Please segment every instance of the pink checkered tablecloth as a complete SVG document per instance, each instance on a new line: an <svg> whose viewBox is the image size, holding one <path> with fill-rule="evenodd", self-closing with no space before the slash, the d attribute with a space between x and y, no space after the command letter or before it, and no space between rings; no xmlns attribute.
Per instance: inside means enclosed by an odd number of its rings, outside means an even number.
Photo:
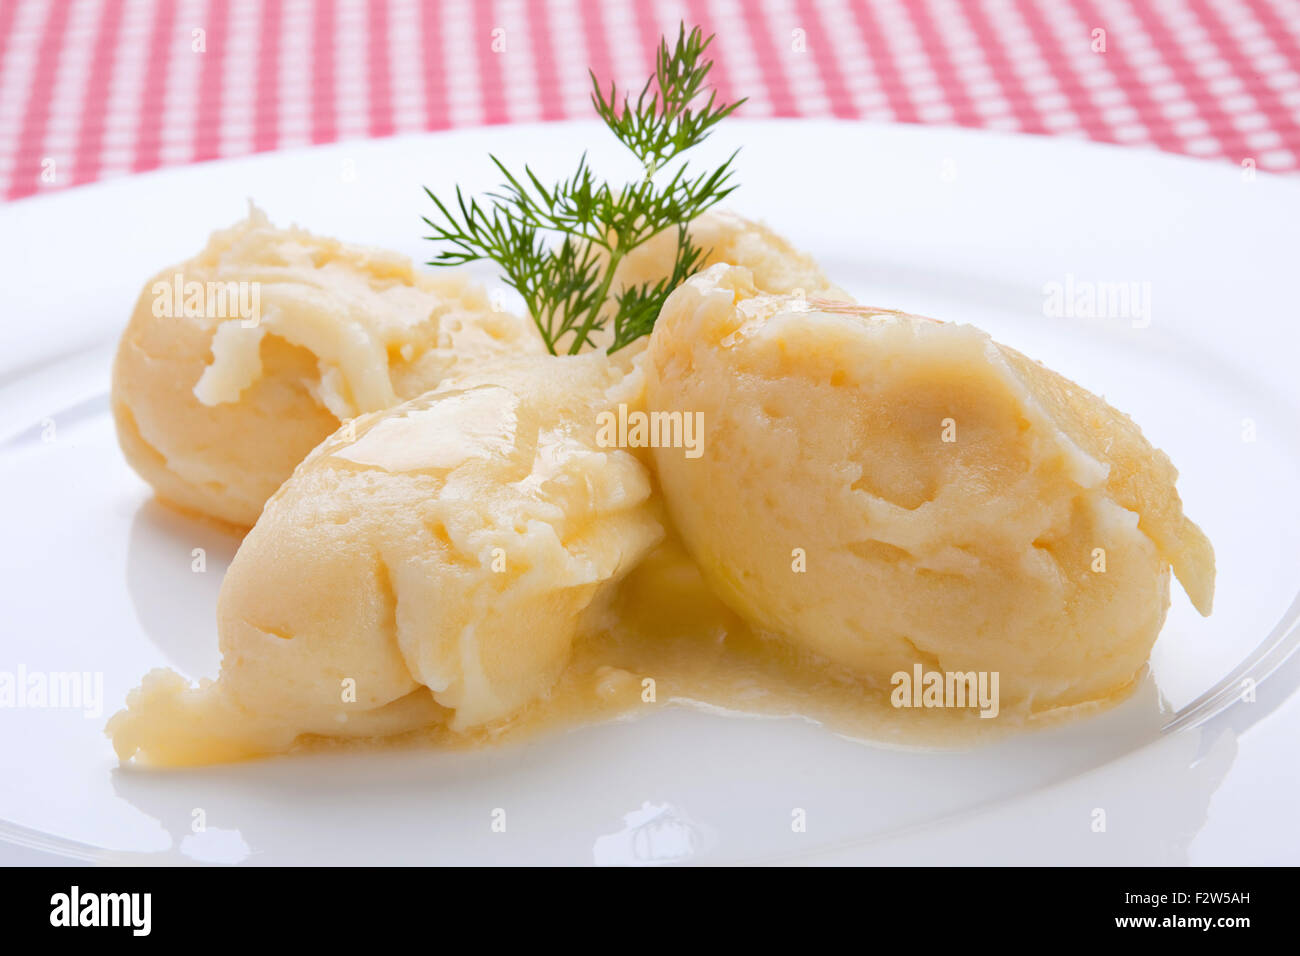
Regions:
<svg viewBox="0 0 1300 956"><path fill-rule="evenodd" d="M306 144L482 124L589 118L587 65L603 78L638 85L650 71L656 39L683 20L717 33L715 78L725 97L748 96L744 116L823 116L956 125L1095 139L1292 172L1300 168L1300 0L654 0L0 0L0 194L9 199L160 167Z"/></svg>

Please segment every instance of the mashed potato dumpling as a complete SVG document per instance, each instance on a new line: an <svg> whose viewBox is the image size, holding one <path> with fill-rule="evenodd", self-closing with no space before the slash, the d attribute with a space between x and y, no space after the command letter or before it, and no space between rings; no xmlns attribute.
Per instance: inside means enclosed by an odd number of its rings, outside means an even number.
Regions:
<svg viewBox="0 0 1300 956"><path fill-rule="evenodd" d="M691 240L704 254L700 267L721 263L743 266L749 270L756 288L767 293L848 300L848 295L829 280L812 257L798 249L763 223L749 219L727 210L713 210L699 216L691 222L688 230ZM618 288L655 282L671 272L678 245L677 230L668 228L630 253L620 264L615 273L614 286Z"/></svg>
<svg viewBox="0 0 1300 956"><path fill-rule="evenodd" d="M224 581L217 610L223 659L220 679L194 688L172 672L153 671L108 727L119 756L159 764L195 764L287 750L300 735L382 736L443 723L460 733L507 717L546 694L567 660L583 614L604 588L623 577L663 536L648 469L633 453L597 444L597 416L616 402L642 407L645 383L634 347L609 358L598 352L570 358L525 357L457 376L420 398L355 420L322 443L273 497L243 543Z"/></svg>
<svg viewBox="0 0 1300 956"><path fill-rule="evenodd" d="M112 408L127 461L170 503L242 526L253 525L264 503L308 452L345 420L363 412L384 409L429 390L452 373L496 357L543 352L542 344L530 321L504 311L494 311L484 290L459 273L420 274L405 255L353 246L295 229L277 229L254 207L245 221L213 235L205 249L191 260L163 271L146 283L119 347L113 373ZM172 290L217 290L225 296L188 299ZM236 310L236 304L258 306L254 317Z"/></svg>
<svg viewBox="0 0 1300 956"><path fill-rule="evenodd" d="M746 270L719 264L687 281L668 301L652 334L647 374L649 410L704 414L703 455L693 461L674 448L656 448L653 457L671 520L716 593L753 625L850 668L884 690L894 674L913 670L1000 672L1002 708L1036 712L1111 697L1131 685L1147 658L1167 612L1170 565L1200 612L1211 611L1214 556L1206 536L1183 514L1173 467L1131 420L1085 390L971 327L853 306L762 294Z"/></svg>
<svg viewBox="0 0 1300 956"><path fill-rule="evenodd" d="M694 218L688 229L691 241L704 253L698 269L720 262L747 268L757 289L765 292L803 297L850 301L850 296L829 280L815 261L765 225L726 210L712 210ZM616 293L630 287L656 283L673 271L679 239L677 229L671 228L661 232L627 254L615 270L612 288ZM607 347L613 338L612 322L592 335L591 339L597 347ZM612 304L607 310L607 316L613 313Z"/></svg>
<svg viewBox="0 0 1300 956"><path fill-rule="evenodd" d="M484 290L457 271L418 272L406 256L377 249L354 247L294 228L277 229L254 207L246 221L214 234L198 257L163 271L146 283L119 348L113 374L112 402L120 442L130 463L165 501L239 526L252 526L266 500L316 444L346 419L367 411L377 411L427 392L448 376L502 356L541 354L545 348L531 321L492 307ZM690 228L710 259L749 267L763 290L845 298L810 258L764 226L725 211L701 215ZM177 281L231 289L256 285L260 311L255 324L230 313L185 312L170 293ZM677 241L676 230L667 230L634 251L619 265L614 287L657 281L671 271ZM594 336L598 345L609 343L609 329Z"/></svg>

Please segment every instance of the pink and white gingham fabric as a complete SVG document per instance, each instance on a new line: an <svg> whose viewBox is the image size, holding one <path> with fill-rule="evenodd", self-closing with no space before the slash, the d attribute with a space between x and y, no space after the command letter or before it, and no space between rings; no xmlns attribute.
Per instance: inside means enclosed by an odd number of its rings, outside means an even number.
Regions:
<svg viewBox="0 0 1300 956"><path fill-rule="evenodd" d="M1292 172L1300 168L1300 0L606 0L0 0L0 195L10 199L155 168L314 143L485 124L589 118L587 67L622 84L638 84L650 73L656 41L683 20L715 33L716 82L725 97L749 96L743 116L821 116L964 126L1095 139Z"/></svg>

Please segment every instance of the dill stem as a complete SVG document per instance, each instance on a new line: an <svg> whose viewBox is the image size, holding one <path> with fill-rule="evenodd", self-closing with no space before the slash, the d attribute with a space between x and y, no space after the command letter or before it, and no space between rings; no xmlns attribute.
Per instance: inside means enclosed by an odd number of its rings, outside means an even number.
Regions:
<svg viewBox="0 0 1300 956"><path fill-rule="evenodd" d="M608 294L612 284L617 266L627 252L620 247L617 252L611 250L610 257L605 270L605 275L596 298L592 307L568 350L569 355L576 355L588 341L588 336L594 327L601 311L605 308ZM552 345L552 354L556 354Z"/></svg>

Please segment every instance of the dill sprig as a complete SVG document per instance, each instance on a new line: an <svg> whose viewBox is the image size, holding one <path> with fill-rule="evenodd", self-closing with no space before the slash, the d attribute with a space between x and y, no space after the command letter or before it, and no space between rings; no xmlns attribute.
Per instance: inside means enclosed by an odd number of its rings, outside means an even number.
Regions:
<svg viewBox="0 0 1300 956"><path fill-rule="evenodd" d="M613 321L612 352L649 333L667 296L698 267L705 253L689 240L688 222L732 193L733 154L714 171L692 175L684 161L669 174L668 165L709 136L715 126L745 101L722 105L713 89L702 99L713 63L704 56L713 39L696 26L688 34L683 23L674 48L661 38L654 71L634 101L611 83L607 95L592 72L592 104L607 127L644 167L643 178L616 188L595 176L584 152L572 177L546 186L527 165L521 176L511 172L495 155L489 157L506 181L482 201L466 197L457 186L454 203L446 203L426 188L440 215L437 220L423 217L434 233L427 238L445 246L428 265L453 266L479 260L492 260L502 269L502 280L520 294L550 353L576 354ZM677 241L672 272L656 280L613 290L614 273L622 260L633 250L667 229L676 229Z"/></svg>

